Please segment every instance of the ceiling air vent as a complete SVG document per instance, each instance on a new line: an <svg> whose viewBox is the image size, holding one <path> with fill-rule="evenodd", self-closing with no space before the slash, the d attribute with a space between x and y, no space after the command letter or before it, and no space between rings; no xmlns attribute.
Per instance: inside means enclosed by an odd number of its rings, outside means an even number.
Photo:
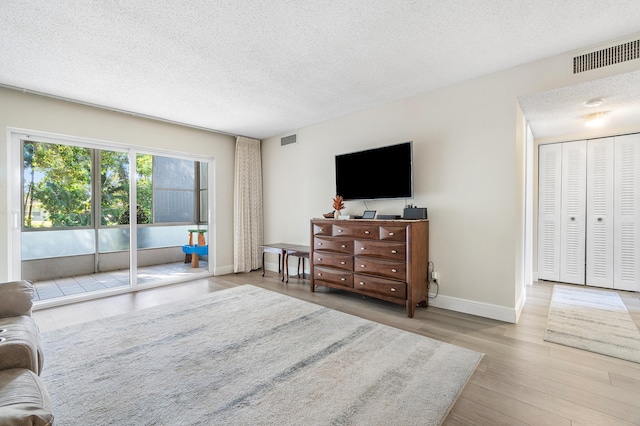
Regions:
<svg viewBox="0 0 640 426"><path fill-rule="evenodd" d="M582 54L578 56L573 56L573 74L578 74L582 72L588 71L616 64L633 60L640 58L640 39L634 40Z"/></svg>
<svg viewBox="0 0 640 426"><path fill-rule="evenodd" d="M281 146L283 146L296 143L297 139L297 135L295 134L281 138Z"/></svg>

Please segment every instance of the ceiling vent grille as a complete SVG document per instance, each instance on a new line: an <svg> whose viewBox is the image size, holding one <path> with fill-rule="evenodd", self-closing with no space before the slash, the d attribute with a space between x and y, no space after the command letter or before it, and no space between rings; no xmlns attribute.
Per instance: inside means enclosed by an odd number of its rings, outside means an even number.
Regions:
<svg viewBox="0 0 640 426"><path fill-rule="evenodd" d="M640 39L638 39L590 52L577 56L573 56L573 74L576 74L616 64L633 60L640 58Z"/></svg>
<svg viewBox="0 0 640 426"><path fill-rule="evenodd" d="M292 135L284 137L281 138L281 146L283 146L296 143L297 141L297 135L295 134Z"/></svg>

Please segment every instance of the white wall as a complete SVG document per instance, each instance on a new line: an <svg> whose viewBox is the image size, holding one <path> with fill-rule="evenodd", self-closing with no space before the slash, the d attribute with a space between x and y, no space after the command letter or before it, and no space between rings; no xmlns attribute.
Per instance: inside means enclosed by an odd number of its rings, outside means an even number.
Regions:
<svg viewBox="0 0 640 426"><path fill-rule="evenodd" d="M309 220L331 210L331 199L335 192L334 158L336 154L414 140L415 195L412 204L428 208L430 223L430 257L439 273L441 283L439 297L431 301L432 305L514 322L524 299L524 257L525 155L526 125L517 103L517 97L578 83L569 79L566 56L558 56L433 91L297 130L297 144L280 147L280 135L263 141L263 157L265 208L265 241L283 241L302 244L310 244ZM404 200L368 202L368 206L379 213L402 214ZM346 202L345 214L360 214L364 209L363 202Z"/></svg>
<svg viewBox="0 0 640 426"><path fill-rule="evenodd" d="M8 224L0 227L0 280L5 281L9 278L9 259L10 241L8 232L11 226L10 219L12 209L7 185L10 168L7 157L7 128L11 127L107 141L142 147L202 155L215 158L215 193L210 195L210 200L215 200L215 241L207 241L215 255L216 274L233 272L233 184L235 141L233 137L114 112L59 100L0 88L0 192L0 224Z"/></svg>

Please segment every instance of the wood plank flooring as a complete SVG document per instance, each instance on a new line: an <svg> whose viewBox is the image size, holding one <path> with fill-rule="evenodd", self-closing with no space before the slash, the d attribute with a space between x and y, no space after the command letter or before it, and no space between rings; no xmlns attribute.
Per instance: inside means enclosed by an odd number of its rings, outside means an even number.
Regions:
<svg viewBox="0 0 640 426"><path fill-rule="evenodd" d="M288 284L281 282L276 273L268 271L265 277L261 277L261 270L246 274L231 274L96 300L35 311L34 316L43 332L54 329L192 297L244 284L250 284L460 346L482 352L485 356L463 391L444 424L450 425L640 425L640 364L630 362L545 342L543 338L553 283L537 282L527 289L527 301L518 324L512 324L436 308L418 308L414 319L409 319L401 306L336 290L320 288L314 293L309 292L308 281L292 277ZM640 326L640 293L619 292L636 324Z"/></svg>

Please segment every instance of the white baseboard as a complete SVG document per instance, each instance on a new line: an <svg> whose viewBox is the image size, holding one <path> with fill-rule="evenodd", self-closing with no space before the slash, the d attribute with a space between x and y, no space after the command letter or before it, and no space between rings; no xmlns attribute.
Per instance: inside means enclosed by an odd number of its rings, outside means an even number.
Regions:
<svg viewBox="0 0 640 426"><path fill-rule="evenodd" d="M213 273L214 276L217 276L230 274L234 273L234 266L232 265L226 265L228 266L219 267L215 267Z"/></svg>
<svg viewBox="0 0 640 426"><path fill-rule="evenodd" d="M441 295L433 299L429 299L429 305L435 307L484 317L511 323L516 323L519 315L519 310L515 308L509 308L502 306Z"/></svg>
<svg viewBox="0 0 640 426"><path fill-rule="evenodd" d="M455 311L503 321L511 323L516 323L527 296L523 295L516 308L509 308L502 306L441 295L439 295L434 299L429 299L429 305L436 307ZM265 262L264 268L268 271L278 272L278 263L273 263ZM295 274L296 272L290 268L290 274Z"/></svg>

